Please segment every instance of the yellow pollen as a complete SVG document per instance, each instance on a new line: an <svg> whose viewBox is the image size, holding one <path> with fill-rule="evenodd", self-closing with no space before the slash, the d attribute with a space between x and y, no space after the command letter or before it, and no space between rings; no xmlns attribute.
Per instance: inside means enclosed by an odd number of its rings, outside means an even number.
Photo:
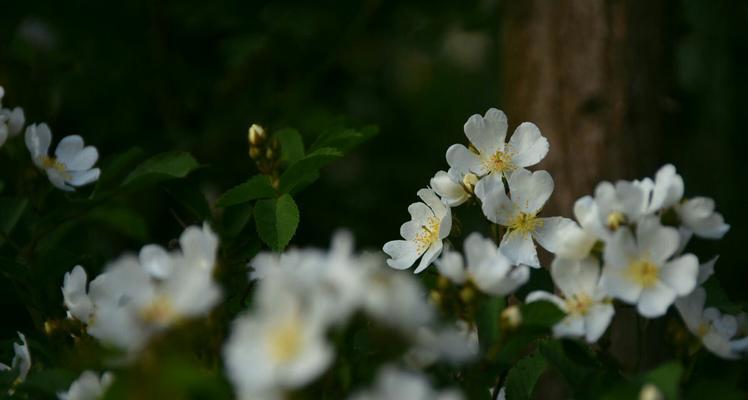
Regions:
<svg viewBox="0 0 748 400"><path fill-rule="evenodd" d="M476 185L478 181L478 177L475 174L469 173L464 176L464 177L462 181L462 185L468 193L473 193L475 185Z"/></svg>
<svg viewBox="0 0 748 400"><path fill-rule="evenodd" d="M65 165L59 161L54 157L49 156L45 155L40 157L41 163L45 169L53 169L57 171L64 177L67 179L71 179L71 176L67 169Z"/></svg>
<svg viewBox="0 0 748 400"><path fill-rule="evenodd" d="M502 173L509 172L515 169L517 167L513 164L512 157L513 153L511 151L508 145L506 145L504 151L498 150L491 156L484 160L484 164L489 171L496 173Z"/></svg>
<svg viewBox="0 0 748 400"><path fill-rule="evenodd" d="M511 231L516 231L525 234L532 232L543 225L543 221L539 219L534 214L520 213L514 220L509 223L508 228Z"/></svg>
<svg viewBox="0 0 748 400"><path fill-rule="evenodd" d="M659 280L659 267L647 259L640 259L631 262L627 268L627 274L630 279L645 288L653 287Z"/></svg>
<svg viewBox="0 0 748 400"><path fill-rule="evenodd" d="M175 312L169 298L164 296L159 296L147 307L141 311L141 317L145 322L160 323L167 323L175 317Z"/></svg>
<svg viewBox="0 0 748 400"><path fill-rule="evenodd" d="M587 295L583 293L575 294L565 300L565 304L569 313L583 316L587 314L592 303L592 299Z"/></svg>
<svg viewBox="0 0 748 400"><path fill-rule="evenodd" d="M607 226L612 230L617 230L620 226L626 222L625 215L619 211L615 211L610 213L607 217Z"/></svg>
<svg viewBox="0 0 748 400"><path fill-rule="evenodd" d="M426 224L422 226L422 230L416 235L415 240L419 252L424 251L430 247L432 243L436 242L439 238L440 222L436 217L429 217Z"/></svg>
<svg viewBox="0 0 748 400"><path fill-rule="evenodd" d="M296 357L302 348L301 326L295 315L294 317L277 327L269 333L269 353L277 362L284 363L289 361Z"/></svg>

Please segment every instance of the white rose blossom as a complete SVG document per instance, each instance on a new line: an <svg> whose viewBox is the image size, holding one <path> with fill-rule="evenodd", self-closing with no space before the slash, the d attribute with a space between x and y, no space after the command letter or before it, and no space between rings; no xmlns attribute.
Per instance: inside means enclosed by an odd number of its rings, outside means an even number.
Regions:
<svg viewBox="0 0 748 400"><path fill-rule="evenodd" d="M447 151L446 156L449 165L458 171L471 172L481 177L488 175L493 175L509 177L516 169L528 167L536 164L544 158L549 149L548 141L534 124L527 122L520 124L514 132L508 143L505 142L508 124L506 115L498 109L490 108L483 117L477 114L470 117L464 126L464 131L474 149L469 149L461 144L452 145Z"/></svg>
<svg viewBox="0 0 748 400"><path fill-rule="evenodd" d="M3 87L0 85L0 147L2 147L8 138L16 136L22 131L25 123L25 117L23 109L19 107L16 107L12 109L2 107L2 101L5 93Z"/></svg>
<svg viewBox="0 0 748 400"><path fill-rule="evenodd" d="M0 371L15 371L17 375L14 385L25 381L31 367L31 357L27 341L25 335L19 332L17 333L20 339L20 343L13 343L14 355L10 366L0 363ZM12 394L13 390L11 389L10 393Z"/></svg>
<svg viewBox="0 0 748 400"><path fill-rule="evenodd" d="M450 208L430 189L421 189L416 194L424 201L411 204L407 209L411 215L411 220L403 224L400 229L400 234L406 240L396 240L388 242L384 245L383 249L391 258L387 260L387 264L396 269L406 269L411 267L420 256L421 260L414 272L419 273L426 269L441 253L443 246L443 240L449 235L452 224L452 218Z"/></svg>
<svg viewBox="0 0 748 400"><path fill-rule="evenodd" d="M670 259L678 250L680 237L676 229L662 226L656 217L650 217L640 221L636 227L636 238L628 227L620 227L606 244L604 255L605 264L602 279L603 287L611 296L636 305L640 314L650 319L664 314L677 297L688 295L696 286L699 267L698 259L692 253Z"/></svg>
<svg viewBox="0 0 748 400"><path fill-rule="evenodd" d="M533 239L553 254L561 248L562 233L567 231L569 226L575 225L573 221L567 218L559 217L541 218L538 214L549 198L554 188L554 183L549 173L545 171L530 172L524 169L518 169L510 176L508 181L509 197L499 176L490 176L479 181L475 190L476 196L481 199L483 213L491 221L507 228L499 247L500 251L514 264L521 264L536 268L540 267Z"/></svg>
<svg viewBox="0 0 748 400"><path fill-rule="evenodd" d="M448 172L442 171L438 171L430 181L430 186L439 196L445 204L451 207L455 207L460 205L467 201L472 195L474 187L478 180L477 176L472 173L459 173L453 167Z"/></svg>
<svg viewBox="0 0 748 400"><path fill-rule="evenodd" d="M599 262L594 257L589 257L580 261L556 258L551 265L551 274L554 283L560 290L562 297L542 291L536 291L528 294L526 301L531 302L541 300L551 301L566 313L566 317L553 327L554 335L558 337L583 337L590 343L596 342L608 327L614 314L614 308L611 301L600 285L600 271Z"/></svg>
<svg viewBox="0 0 748 400"><path fill-rule="evenodd" d="M101 399L113 382L113 374L106 372L100 375L93 371L87 370L82 373L77 380L72 383L67 391L58 393L58 400L96 400Z"/></svg>
<svg viewBox="0 0 748 400"><path fill-rule="evenodd" d="M51 183L56 187L65 191L74 191L76 187L84 186L98 180L100 173L100 168L92 168L98 159L98 150L92 146L84 146L84 142L81 136L75 135L66 136L59 143L53 156L48 155L52 137L51 131L47 125L43 123L38 125L31 125L27 128L25 136L26 145L31 154L32 160L37 167L45 171Z"/></svg>
<svg viewBox="0 0 748 400"><path fill-rule="evenodd" d="M457 284L463 284L469 280L480 290L485 293L496 296L504 296L513 292L529 279L529 268L524 265L513 266L509 259L501 253L493 241L475 232L467 237L464 242L465 257L467 264L460 253L448 250L443 253L441 258L436 263L439 272Z"/></svg>
<svg viewBox="0 0 748 400"><path fill-rule="evenodd" d="M730 230L730 225L726 224L722 215L715 211L715 203L713 199L705 197L694 197L683 202L675 208L683 226L687 230L687 234L693 233L697 236L708 239L720 239Z"/></svg>

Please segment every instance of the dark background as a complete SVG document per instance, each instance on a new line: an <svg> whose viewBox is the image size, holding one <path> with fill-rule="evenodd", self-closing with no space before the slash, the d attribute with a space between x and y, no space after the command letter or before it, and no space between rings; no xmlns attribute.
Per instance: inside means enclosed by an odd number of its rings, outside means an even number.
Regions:
<svg viewBox="0 0 748 400"><path fill-rule="evenodd" d="M260 123L271 131L288 126L300 129L308 145L321 130L334 123L377 124L381 134L323 172L323 178L297 198L302 220L294 244L326 246L332 231L341 226L353 230L360 245L375 248L398 236L398 226L408 218L406 207L437 170L447 168L444 153L450 144L465 141L461 126L470 115L494 107L502 108L502 67L508 60L502 56L502 1L457 2L403 1L322 2L217 2L179 1L77 2L41 1L5 2L0 13L0 84L6 89L5 105L24 106L28 122L48 122L56 137L77 133L99 149L102 159L137 145L150 154L176 149L188 150L206 167L196 176L210 198L257 173L247 154L246 133L250 123ZM743 300L747 264L744 245L748 230L745 177L748 79L744 72L748 64L748 5L744 2L682 0L668 9L669 43L664 43L672 70L661 78L673 83L666 100L668 113L660 149L637 149L662 163L673 162L686 181L686 194L713 196L732 229L723 242L707 244L705 256L719 251L718 275L732 299ZM168 211L168 198L155 195L134 200L148 220L147 242L165 243L179 234L181 227ZM147 243L94 229L75 233L100 242L101 260ZM24 317L18 315L14 323L4 324L3 335L10 337ZM510 116L510 130L520 122Z"/></svg>

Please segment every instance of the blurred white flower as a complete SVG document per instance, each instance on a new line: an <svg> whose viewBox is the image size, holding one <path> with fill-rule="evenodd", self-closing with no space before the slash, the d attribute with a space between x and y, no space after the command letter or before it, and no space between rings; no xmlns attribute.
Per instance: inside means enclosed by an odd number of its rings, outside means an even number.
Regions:
<svg viewBox="0 0 748 400"><path fill-rule="evenodd" d="M108 265L103 273L92 281L86 294L86 274L82 267L77 266L65 276L62 292L69 315L85 323L89 334L105 343L131 352L139 350L152 335L185 318L198 317L207 313L220 301L221 289L212 278L218 242L218 238L206 223L202 228L188 226L179 239L181 250L169 254L159 246L151 245L144 247L140 258L130 255L123 256Z"/></svg>
<svg viewBox="0 0 748 400"><path fill-rule="evenodd" d="M0 85L0 148L4 144L9 137L13 137L19 134L23 129L25 122L25 117L23 109L19 107L16 107L12 109L2 107L2 101L5 93L3 87Z"/></svg>
<svg viewBox="0 0 748 400"><path fill-rule="evenodd" d="M413 400L460 400L464 398L460 392L452 389L440 390L433 388L427 378L419 374L398 369L392 366L384 366L379 373L374 388L367 391L362 391L353 395L349 400L400 400L404 399Z"/></svg>
<svg viewBox="0 0 748 400"><path fill-rule="evenodd" d="M471 360L479 354L479 346L477 329L464 320L457 320L454 327L434 328L427 326L421 326L416 330L415 339L415 346L406 354L405 359L411 366L418 368L425 368L440 360L444 360L450 363L457 364Z"/></svg>
<svg viewBox="0 0 748 400"><path fill-rule="evenodd" d="M713 199L704 197L694 197L676 206L676 211L681 221L682 226L700 237L710 239L720 239L729 231L730 225L726 224L722 215L715 211L715 203Z"/></svg>
<svg viewBox="0 0 748 400"><path fill-rule="evenodd" d="M467 268L462 256L457 252L449 250L444 252L441 257L436 263L439 272L457 284L462 284L469 280L480 290L487 294L498 296L504 296L513 292L529 279L529 268L523 265L513 266L509 259L502 254L492 240L483 237L475 231L464 240L464 247L467 264Z"/></svg>
<svg viewBox="0 0 748 400"><path fill-rule="evenodd" d="M500 245L499 250L514 264L522 264L536 268L540 267L533 239L548 251L555 253L561 246L561 236L574 222L569 219L561 217L542 218L537 216L554 189L554 181L547 171L530 171L523 169L518 169L510 176L508 182L510 196L506 195L505 188L499 176L490 176L478 182L475 192L477 197L481 199L483 213L491 221L507 228Z"/></svg>
<svg viewBox="0 0 748 400"><path fill-rule="evenodd" d="M576 201L573 209L574 215L578 223L568 223L563 226L563 230L559 232L560 242L556 254L559 257L568 259L579 260L586 258L590 253L596 242L603 239L603 227L599 219L597 205L592 197L588 196L584 196Z"/></svg>
<svg viewBox="0 0 748 400"><path fill-rule="evenodd" d="M459 206L469 199L472 195L474 187L478 180L477 176L471 173L460 173L452 167L448 172L442 171L438 171L430 181L430 186L440 197L444 203L451 207Z"/></svg>
<svg viewBox="0 0 748 400"><path fill-rule="evenodd" d="M566 313L566 317L552 328L556 337L583 337L590 343L596 342L607 328L614 314L614 307L599 284L600 272L599 262L594 258L590 257L580 261L555 258L551 266L551 275L555 284L559 289L563 298L543 291L536 291L528 294L526 302L541 300L551 301Z"/></svg>
<svg viewBox="0 0 748 400"><path fill-rule="evenodd" d="M662 226L656 216L640 220L636 227L636 239L628 227L620 227L607 243L604 254L605 264L602 279L603 286L607 293L628 303L636 304L640 314L649 318L663 316L676 297L688 295L696 285L699 265L696 257L690 253L671 259L679 246L679 235L676 229Z"/></svg>
<svg viewBox="0 0 748 400"><path fill-rule="evenodd" d="M92 146L85 146L82 137L75 135L65 136L57 146L54 157L48 154L52 138L51 131L47 125L43 123L38 125L31 125L27 128L25 136L26 145L30 152L33 161L37 167L45 171L51 183L56 187L65 191L74 191L75 187L79 187L96 181L100 175L100 168L92 168L98 159L98 150Z"/></svg>
<svg viewBox="0 0 748 400"><path fill-rule="evenodd" d="M67 392L62 392L58 393L58 400L96 400L101 399L113 381L112 373L106 372L100 376L93 371L87 370L82 373L70 386Z"/></svg>
<svg viewBox="0 0 748 400"><path fill-rule="evenodd" d="M646 209L647 213L652 213L672 207L682 200L684 192L684 183L682 178L676 171L675 166L668 164L660 168L656 174L653 182L648 178L644 179L640 186L648 196L648 203ZM650 196L648 192L652 192Z"/></svg>
<svg viewBox="0 0 748 400"><path fill-rule="evenodd" d="M598 219L588 219L586 227L591 231L596 233L601 239L608 240L619 227L625 225L634 225L646 214L648 203L649 190L637 182L619 181L614 185L609 182L602 182L596 186L594 199L596 207L591 207L587 211L595 209L598 215Z"/></svg>
<svg viewBox="0 0 748 400"><path fill-rule="evenodd" d="M25 380L31 367L31 358L28 344L25 337L22 333L18 332L21 343L13 343L14 355L10 366L0 363L0 371L12 371L16 372L17 376L16 380L14 381L14 385L21 383ZM12 395L12 388L10 392Z"/></svg>
<svg viewBox="0 0 748 400"><path fill-rule="evenodd" d="M473 147L469 149L461 144L452 145L447 151L446 156L448 164L457 171L472 172L481 177L488 174L509 177L516 169L528 167L536 164L544 158L549 149L548 141L534 124L527 122L520 124L514 132L508 143L505 143L508 124L506 115L498 109L490 108L483 117L476 113L468 119L464 126L464 131Z"/></svg>
<svg viewBox="0 0 748 400"><path fill-rule="evenodd" d="M411 275L393 272L385 269L378 268L371 271L368 280L368 285L364 292L363 309L368 314L381 322L405 332L409 332L432 321L434 317L434 310L426 300L426 295L421 286Z"/></svg>
<svg viewBox="0 0 748 400"><path fill-rule="evenodd" d="M443 239L449 235L452 224L452 218L450 209L431 189L421 189L416 193L424 201L411 204L407 209L411 215L411 220L403 224L400 229L400 234L406 240L396 240L388 242L384 245L383 249L391 258L387 260L387 264L396 269L406 269L411 267L420 256L421 260L414 273L420 273L430 265L441 253L443 246Z"/></svg>
<svg viewBox="0 0 748 400"><path fill-rule="evenodd" d="M711 307L705 309L706 291L700 287L687 296L676 300L675 304L688 329L695 335L700 338L703 344L709 351L722 358L731 359L739 358L741 354L748 350L748 336L738 339L734 338L738 333L738 320L735 316L722 314L718 309Z"/></svg>

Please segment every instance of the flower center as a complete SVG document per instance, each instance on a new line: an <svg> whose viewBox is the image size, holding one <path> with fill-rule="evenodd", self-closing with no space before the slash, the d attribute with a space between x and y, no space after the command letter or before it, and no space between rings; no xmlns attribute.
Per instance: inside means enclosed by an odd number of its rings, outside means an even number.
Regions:
<svg viewBox="0 0 748 400"><path fill-rule="evenodd" d="M575 294L565 300L565 304L569 313L577 315L586 315L592 303L592 299L588 295L583 293L578 293L580 294Z"/></svg>
<svg viewBox="0 0 748 400"><path fill-rule="evenodd" d="M271 356L279 363L285 363L296 357L299 353L302 347L302 343L301 328L298 320L295 316L269 332L269 351Z"/></svg>
<svg viewBox="0 0 748 400"><path fill-rule="evenodd" d="M707 323L702 323L698 326L697 331L697 336L702 337L704 337L709 331L711 327L711 325Z"/></svg>
<svg viewBox="0 0 748 400"><path fill-rule="evenodd" d="M516 168L512 160L512 156L513 154L510 150L508 145L506 145L504 151L498 150L484 161L486 168L490 171L494 173L504 173L512 171Z"/></svg>
<svg viewBox="0 0 748 400"><path fill-rule="evenodd" d="M71 179L71 176L66 167L62 162L58 161L55 157L51 157L47 155L42 155L40 158L41 163L45 169L53 169L60 173L65 179Z"/></svg>
<svg viewBox="0 0 748 400"><path fill-rule="evenodd" d="M653 287L659 280L659 269L657 265L646 259L640 259L630 263L627 268L627 272L630 279L645 288Z"/></svg>
<svg viewBox="0 0 748 400"><path fill-rule="evenodd" d="M434 242L438 241L439 238L440 222L438 218L432 216L428 218L427 223L421 227L421 231L416 236L415 240L417 244L418 250L420 252L424 251L430 247Z"/></svg>
<svg viewBox="0 0 748 400"><path fill-rule="evenodd" d="M626 217L622 212L618 211L614 211L609 213L607 217L607 227L614 231L617 230L620 226L626 222Z"/></svg>
<svg viewBox="0 0 748 400"><path fill-rule="evenodd" d="M539 227L543 226L543 221L537 218L535 214L524 213L520 213L517 217L509 223L508 228L510 230L519 232L525 234L532 232Z"/></svg>
<svg viewBox="0 0 748 400"><path fill-rule="evenodd" d="M176 315L171 302L169 298L165 296L159 296L149 305L141 311L141 317L144 321L153 323L164 324L173 319Z"/></svg>

